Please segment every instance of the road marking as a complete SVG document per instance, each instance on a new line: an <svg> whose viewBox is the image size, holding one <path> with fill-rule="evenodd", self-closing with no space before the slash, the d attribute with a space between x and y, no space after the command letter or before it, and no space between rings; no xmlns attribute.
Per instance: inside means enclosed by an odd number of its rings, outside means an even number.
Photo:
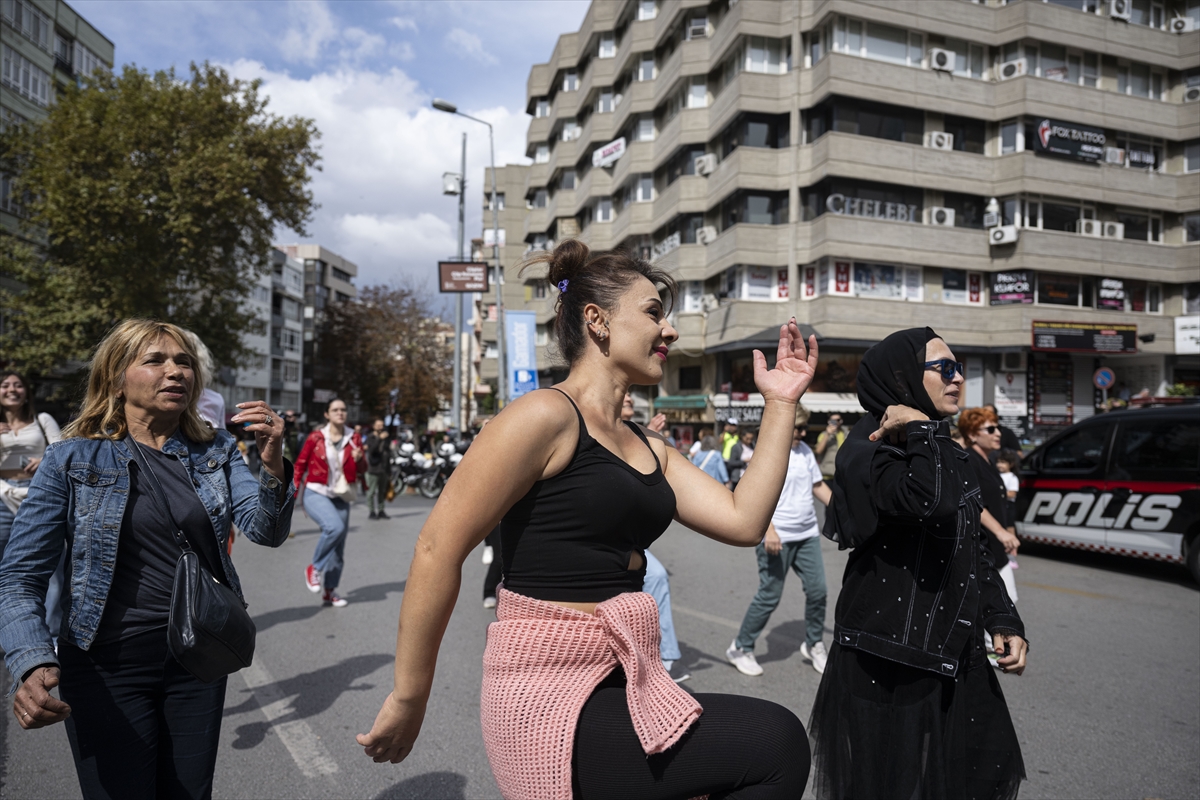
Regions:
<svg viewBox="0 0 1200 800"><path fill-rule="evenodd" d="M1094 599L1120 599L1110 595L1090 592L1081 590L1022 581L1020 587L1028 587L1069 594L1086 597Z"/></svg>
<svg viewBox="0 0 1200 800"><path fill-rule="evenodd" d="M740 631L741 623L672 602L672 610L736 631ZM768 638L773 637L797 647L801 644L801 641L780 632L775 628L764 631L763 636Z"/></svg>
<svg viewBox="0 0 1200 800"><path fill-rule="evenodd" d="M276 721L294 712L289 698L279 691L274 678L259 661L239 673L252 692L264 715L306 778L315 778L321 775L330 775L338 771L338 765L321 743L318 737L304 720L296 719L280 722Z"/></svg>

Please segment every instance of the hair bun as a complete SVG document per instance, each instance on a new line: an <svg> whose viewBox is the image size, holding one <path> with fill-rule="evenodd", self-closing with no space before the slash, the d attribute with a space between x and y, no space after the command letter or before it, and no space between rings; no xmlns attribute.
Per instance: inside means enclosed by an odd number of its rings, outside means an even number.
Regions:
<svg viewBox="0 0 1200 800"><path fill-rule="evenodd" d="M569 280L576 277L587 263L590 254L589 247L576 239L565 239L556 246L548 259L549 269L547 277L551 284L557 285L561 280Z"/></svg>

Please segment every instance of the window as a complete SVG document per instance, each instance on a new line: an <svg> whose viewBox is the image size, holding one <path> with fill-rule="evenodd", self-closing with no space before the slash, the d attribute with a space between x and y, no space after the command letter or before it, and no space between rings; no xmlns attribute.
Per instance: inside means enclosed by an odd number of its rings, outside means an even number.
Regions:
<svg viewBox="0 0 1200 800"><path fill-rule="evenodd" d="M640 58L637 71L637 81L649 81L654 79L655 75L655 61L653 53L644 53Z"/></svg>
<svg viewBox="0 0 1200 800"><path fill-rule="evenodd" d="M39 106L48 106L50 101L50 75L6 45L0 47L0 82Z"/></svg>
<svg viewBox="0 0 1200 800"><path fill-rule="evenodd" d="M255 285L253 289L252 296L254 300L260 303L267 304L271 304L271 291L268 287L257 285Z"/></svg>
<svg viewBox="0 0 1200 800"><path fill-rule="evenodd" d="M581 134L581 128L574 118L566 118L563 122L561 137L562 141L575 141Z"/></svg>
<svg viewBox="0 0 1200 800"><path fill-rule="evenodd" d="M1200 171L1200 138L1186 142L1184 146L1184 172L1193 172Z"/></svg>
<svg viewBox="0 0 1200 800"><path fill-rule="evenodd" d="M1128 473L1121 478L1150 477L1141 473L1151 473L1166 479L1177 479L1180 475L1194 474L1200 466L1200 424L1194 419L1129 419L1121 422L1115 451L1116 469Z"/></svg>
<svg viewBox="0 0 1200 800"><path fill-rule="evenodd" d="M1020 126L1020 121L1015 119L1002 122L1000 128L1000 135L1001 155L1017 152L1023 149L1023 132Z"/></svg>
<svg viewBox="0 0 1200 800"><path fill-rule="evenodd" d="M1101 466L1105 448L1111 432L1111 425L1098 424L1079 428L1048 446L1045 452L1043 469L1051 471L1091 472Z"/></svg>
<svg viewBox="0 0 1200 800"><path fill-rule="evenodd" d="M538 188L528 197L528 208L533 209L539 209L546 208L548 201L548 191L544 188Z"/></svg>
<svg viewBox="0 0 1200 800"><path fill-rule="evenodd" d="M275 342L276 346L286 351L299 351L301 347L301 339L300 332L291 329L283 328L275 329Z"/></svg>
<svg viewBox="0 0 1200 800"><path fill-rule="evenodd" d="M331 273L333 278L348 283L352 282L352 276L346 271L333 266L331 266Z"/></svg>
<svg viewBox="0 0 1200 800"><path fill-rule="evenodd" d="M672 185L681 175L695 175L695 159L706 154L704 145L687 145L680 149L661 169L665 171L665 181L667 186Z"/></svg>
<svg viewBox="0 0 1200 800"><path fill-rule="evenodd" d="M20 125L27 121L23 116L7 108L0 107L0 133L11 126Z"/></svg>
<svg viewBox="0 0 1200 800"><path fill-rule="evenodd" d="M787 192L737 191L721 203L721 213L724 229L741 223L775 225L787 222L788 207Z"/></svg>
<svg viewBox="0 0 1200 800"><path fill-rule="evenodd" d="M722 155L726 157L740 146L769 148L776 149L788 146L789 130L788 115L769 115L753 113L742 113L733 122L722 131L719 138Z"/></svg>
<svg viewBox="0 0 1200 800"><path fill-rule="evenodd" d="M614 109L614 96L611 88L601 89L597 96L596 107L596 113L611 113Z"/></svg>
<svg viewBox="0 0 1200 800"><path fill-rule="evenodd" d="M83 45L76 41L73 46L73 53L72 66L77 75L91 75L97 69L105 69L106 65L102 62L98 56Z"/></svg>
<svg viewBox="0 0 1200 800"><path fill-rule="evenodd" d="M657 0L638 0L638 6L637 19L640 21L656 19L657 14Z"/></svg>
<svg viewBox="0 0 1200 800"><path fill-rule="evenodd" d="M494 341L484 341L484 358L489 358L494 359L498 358L498 344Z"/></svg>
<svg viewBox="0 0 1200 800"><path fill-rule="evenodd" d="M652 115L645 115L638 118L636 123L634 139L640 142L653 141L655 137L654 121Z"/></svg>
<svg viewBox="0 0 1200 800"><path fill-rule="evenodd" d="M943 206L955 210L955 227L978 229L983 229L983 211L986 205L986 201L983 197L951 192L944 192L943 197Z"/></svg>
<svg viewBox="0 0 1200 800"><path fill-rule="evenodd" d="M891 26L842 17L838 17L834 31L834 51L902 65L918 67L922 65L923 45L920 34Z"/></svg>
<svg viewBox="0 0 1200 800"><path fill-rule="evenodd" d="M956 304L983 305L983 277L982 273L963 270L949 269L942 269L942 280L943 286L942 299L943 303Z"/></svg>
<svg viewBox="0 0 1200 800"><path fill-rule="evenodd" d="M1184 215L1183 220L1184 235L1186 242L1200 242L1200 212L1192 212Z"/></svg>
<svg viewBox="0 0 1200 800"><path fill-rule="evenodd" d="M708 106L707 84L705 76L697 76L692 78L688 87L687 102L687 108L691 109L698 108L704 108Z"/></svg>
<svg viewBox="0 0 1200 800"><path fill-rule="evenodd" d="M985 151L986 139L986 121L971 118L945 115L943 130L953 135L954 139L954 150L972 153L983 155Z"/></svg>
<svg viewBox="0 0 1200 800"><path fill-rule="evenodd" d="M564 73L562 87L562 91L567 92L575 92L578 88L578 78L576 70L566 70Z"/></svg>
<svg viewBox="0 0 1200 800"><path fill-rule="evenodd" d="M574 169L564 169L561 174L559 180L559 188L566 190L573 190L576 186L576 173Z"/></svg>
<svg viewBox="0 0 1200 800"><path fill-rule="evenodd" d="M782 74L788 72L790 59L790 39L771 39L759 36L749 36L746 41L744 67L745 71L774 74Z"/></svg>
<svg viewBox="0 0 1200 800"><path fill-rule="evenodd" d="M697 391L702 389L702 366L681 366L678 371L678 387L680 391Z"/></svg>
<svg viewBox="0 0 1200 800"><path fill-rule="evenodd" d="M550 116L550 101L546 98L538 98L535 103L535 118L542 118Z"/></svg>
<svg viewBox="0 0 1200 800"><path fill-rule="evenodd" d="M978 79L982 79L984 66L984 46L960 39L947 37L942 45L945 49L952 50L956 55L953 73L957 75Z"/></svg>
<svg viewBox="0 0 1200 800"><path fill-rule="evenodd" d="M707 38L708 34L708 23L707 16L703 15L696 15L691 17L685 22L684 35L684 40L690 40Z"/></svg>
<svg viewBox="0 0 1200 800"><path fill-rule="evenodd" d="M642 174L637 177L635 185L636 191L635 202L651 202L654 198L654 187L653 176L650 174Z"/></svg>
<svg viewBox="0 0 1200 800"><path fill-rule="evenodd" d="M550 149L548 143L538 143L535 148L534 163L539 164L548 163L550 159Z"/></svg>
<svg viewBox="0 0 1200 800"><path fill-rule="evenodd" d="M32 4L23 0L5 0L0 6L3 10L3 17L17 30L43 50L50 52L51 48L51 34L53 27L48 17Z"/></svg>
<svg viewBox="0 0 1200 800"><path fill-rule="evenodd" d="M616 44L614 32L605 32L600 34L597 55L597 57L602 59L613 58L616 53Z"/></svg>
<svg viewBox="0 0 1200 800"><path fill-rule="evenodd" d="M1164 99L1164 82L1162 73L1152 69L1146 64L1132 63L1134 64L1120 64L1117 71L1118 83L1118 93L1158 100Z"/></svg>
<svg viewBox="0 0 1200 800"><path fill-rule="evenodd" d="M601 197L596 200L594 221L599 222L611 222L613 217L613 205L611 197Z"/></svg>
<svg viewBox="0 0 1200 800"><path fill-rule="evenodd" d="M501 192L495 193L496 208L493 208L493 204L492 199L493 195L489 192L485 198L485 207L487 211L497 210L502 211L505 209L505 194Z"/></svg>
<svg viewBox="0 0 1200 800"><path fill-rule="evenodd" d="M1081 292L1081 281L1079 276L1071 275L1062 275L1038 272L1037 277L1037 299L1038 304L1080 307L1081 296L1086 293ZM1092 306L1090 295L1082 305Z"/></svg>
<svg viewBox="0 0 1200 800"><path fill-rule="evenodd" d="M1128 240L1155 242L1162 242L1162 220L1160 216L1141 212L1118 210L1117 219L1124 227L1124 238Z"/></svg>

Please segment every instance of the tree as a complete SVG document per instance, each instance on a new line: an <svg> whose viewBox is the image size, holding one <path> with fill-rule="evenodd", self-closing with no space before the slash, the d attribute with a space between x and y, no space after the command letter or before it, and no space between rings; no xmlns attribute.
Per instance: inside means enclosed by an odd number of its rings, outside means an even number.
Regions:
<svg viewBox="0 0 1200 800"><path fill-rule="evenodd" d="M6 358L39 375L67 362L82 360L115 322L135 315L169 320L194 330L208 345L218 363L233 366L249 355L241 341L257 324L243 303L266 268L272 235L281 226L303 235L315 204L307 187L319 159L314 144L319 135L311 120L271 115L258 83L232 79L221 67L191 65L189 81L177 78L173 70L150 73L127 65L119 75L99 73L61 93L45 119L8 128L0 137L0 170L14 177L14 195L23 198L23 239L0 235L0 273L24 286L16 289L7 281L0 288L5 330L0 340Z"/></svg>
<svg viewBox="0 0 1200 800"><path fill-rule="evenodd" d="M430 311L427 297L410 287L396 288L379 285L362 288L357 302L345 302L327 306L318 341L317 358L332 367L337 387L356 397L366 411L382 415L388 408L392 389L399 390L395 410L404 419L423 424L441 408L452 387L453 341Z"/></svg>

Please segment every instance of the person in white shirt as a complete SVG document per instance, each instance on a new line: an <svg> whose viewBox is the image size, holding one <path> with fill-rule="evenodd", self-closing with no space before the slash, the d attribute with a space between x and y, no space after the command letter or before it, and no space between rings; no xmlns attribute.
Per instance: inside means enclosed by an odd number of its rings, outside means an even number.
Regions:
<svg viewBox="0 0 1200 800"><path fill-rule="evenodd" d="M763 671L753 654L755 643L780 601L787 572L790 567L801 578L805 595L806 636L800 651L818 673L823 673L827 655L823 640L826 610L826 584L819 529L813 497L828 505L832 497L812 450L803 441L807 427L801 422L794 428L791 452L783 490L764 539L756 548L760 582L758 590L747 611L737 636L726 652L727 659L744 675L759 676Z"/></svg>

